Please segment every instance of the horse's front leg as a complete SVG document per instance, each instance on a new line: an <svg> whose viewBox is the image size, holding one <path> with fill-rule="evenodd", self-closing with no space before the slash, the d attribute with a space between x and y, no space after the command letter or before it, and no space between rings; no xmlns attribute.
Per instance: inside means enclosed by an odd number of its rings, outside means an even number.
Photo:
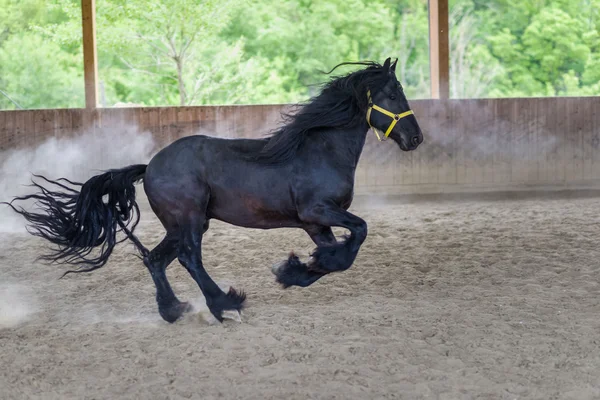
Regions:
<svg viewBox="0 0 600 400"><path fill-rule="evenodd" d="M301 262L295 254L291 252L287 260L277 263L272 266L272 271L284 288L294 285L304 287L309 286L327 273L321 271L309 270L307 265ZM317 246L326 246L336 244L337 240L330 227L328 226L309 224L303 228Z"/></svg>
<svg viewBox="0 0 600 400"><path fill-rule="evenodd" d="M336 244L337 242L336 238L330 226L313 225L309 225L304 227L304 229L310 237L313 242L318 246L326 246Z"/></svg>
<svg viewBox="0 0 600 400"><path fill-rule="evenodd" d="M367 235L367 225L364 220L339 207L324 205L317 205L301 210L300 217L305 224L324 227L320 232L316 231L312 234L307 230L318 247L312 254L312 260L307 264L302 263L292 252L288 260L273 267L273 273L277 276L277 281L285 287L294 286L308 286L326 274L346 270L353 264L359 250ZM350 231L350 235L342 242L337 243L330 228L332 226L342 227Z"/></svg>

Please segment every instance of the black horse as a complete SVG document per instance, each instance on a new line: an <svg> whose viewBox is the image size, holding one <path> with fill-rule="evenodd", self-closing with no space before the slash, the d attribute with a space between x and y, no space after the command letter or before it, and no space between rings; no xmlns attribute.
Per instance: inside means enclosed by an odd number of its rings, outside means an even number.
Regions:
<svg viewBox="0 0 600 400"><path fill-rule="evenodd" d="M404 151L415 150L424 138L395 74L396 63L387 58L383 65L373 62L343 63L338 65L353 64L366 66L359 70L329 81L318 96L287 117L289 121L269 137L262 139L225 139L199 135L181 138L159 151L147 165L133 165L94 176L82 184L62 178L55 181L36 175L57 188L51 190L37 183L32 184L40 191L13 200L36 199L42 213L27 212L22 208L11 207L29 221L29 232L50 241L57 248L42 258L48 261L84 266L71 272L89 272L106 264L116 244L129 238L139 250L156 286L157 309L164 320L172 323L192 307L178 300L166 278L165 269L177 257L199 286L213 315L222 322L224 310L241 311L246 295L231 288L227 294L210 278L202 263L201 242L212 218L242 227L266 229L292 227L304 229L317 246L308 264L301 262L292 252L287 260L273 267L272 271L283 286L308 286L329 273L346 270L352 265L367 234L367 225L363 219L347 211L353 198L355 172L370 126L381 140L388 136ZM133 234L139 220L134 184L141 180L153 210L166 230L165 238L149 252ZM332 231L333 226L345 228L351 233L338 243ZM118 232L124 233L124 237L117 241Z"/></svg>

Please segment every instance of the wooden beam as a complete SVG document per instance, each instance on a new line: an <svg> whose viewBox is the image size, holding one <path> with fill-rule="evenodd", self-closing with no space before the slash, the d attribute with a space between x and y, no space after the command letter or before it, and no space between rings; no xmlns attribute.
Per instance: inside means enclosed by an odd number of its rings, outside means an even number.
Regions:
<svg viewBox="0 0 600 400"><path fill-rule="evenodd" d="M96 109L98 102L98 83L97 60L96 37L95 0L81 0L82 14L83 44L84 68L85 92L85 97L86 109Z"/></svg>
<svg viewBox="0 0 600 400"><path fill-rule="evenodd" d="M449 99L449 33L448 10L448 0L429 0L429 21L430 55L430 67L431 97L435 99Z"/></svg>

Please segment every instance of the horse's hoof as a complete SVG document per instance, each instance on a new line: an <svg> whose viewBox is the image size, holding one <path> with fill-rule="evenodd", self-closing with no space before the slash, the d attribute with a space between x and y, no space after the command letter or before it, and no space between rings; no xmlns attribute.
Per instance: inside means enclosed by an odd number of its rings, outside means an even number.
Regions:
<svg viewBox="0 0 600 400"><path fill-rule="evenodd" d="M191 304L187 302L180 302L168 308L159 308L159 312L162 318L169 323L173 323L179 319L184 313L187 313L193 310L193 308Z"/></svg>
<svg viewBox="0 0 600 400"><path fill-rule="evenodd" d="M287 267L290 262L291 261L298 260L298 258L293 251L289 253L288 259L272 265L271 271L274 275L278 277L282 271L283 268Z"/></svg>
<svg viewBox="0 0 600 400"><path fill-rule="evenodd" d="M246 294L242 291L238 291L232 287L230 287L227 293L222 293L218 296L214 298L207 298L207 305L211 313L219 322L223 322L224 317L242 322L239 311L243 309L246 298ZM237 316L233 314L237 312Z"/></svg>
<svg viewBox="0 0 600 400"><path fill-rule="evenodd" d="M182 302L177 306L182 310L182 314L190 312L193 310L193 306L188 302Z"/></svg>
<svg viewBox="0 0 600 400"><path fill-rule="evenodd" d="M241 316L239 311L235 310L224 310L221 315L223 319L228 319L233 320L240 323L242 322Z"/></svg>
<svg viewBox="0 0 600 400"><path fill-rule="evenodd" d="M284 260L284 261L277 263L273 264L271 271L275 276L278 276L282 268L286 266L288 264L288 260Z"/></svg>

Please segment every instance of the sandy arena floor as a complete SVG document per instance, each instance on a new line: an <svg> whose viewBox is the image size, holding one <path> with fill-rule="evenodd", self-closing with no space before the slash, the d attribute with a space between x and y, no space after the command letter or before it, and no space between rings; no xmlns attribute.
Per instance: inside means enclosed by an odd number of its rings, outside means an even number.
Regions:
<svg viewBox="0 0 600 400"><path fill-rule="evenodd" d="M352 269L322 279L310 288L281 290L270 273L270 265L285 258L291 249L305 257L314 246L300 230L261 231L236 228L214 221L205 239L204 262L216 282L245 290L249 296L242 324L231 321L211 326L199 289L177 261L169 269L169 277L180 299L193 301L199 311L170 326L157 314L151 278L129 244L121 246L108 265L94 273L57 279L64 269L34 262L42 241L27 235L5 234L0 237L0 399L216 399L369 399L390 398L423 399L600 399L600 198L556 199L551 200L422 202L354 205L352 209L369 222L369 235ZM163 231L152 213L145 209L139 233L146 246L156 245Z"/></svg>

